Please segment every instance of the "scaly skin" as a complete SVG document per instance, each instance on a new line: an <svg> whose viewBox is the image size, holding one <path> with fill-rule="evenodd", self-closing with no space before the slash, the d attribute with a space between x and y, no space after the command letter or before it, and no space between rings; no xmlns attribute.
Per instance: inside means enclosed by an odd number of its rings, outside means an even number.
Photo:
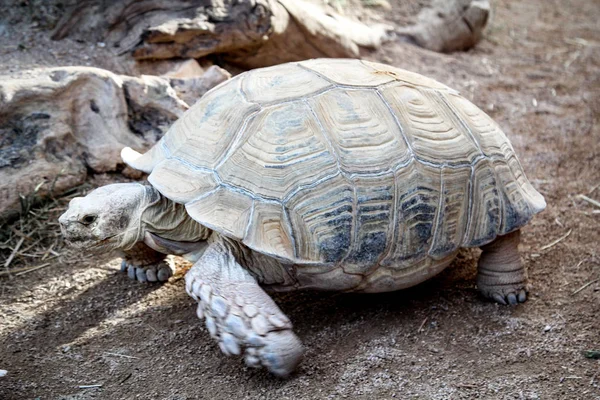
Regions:
<svg viewBox="0 0 600 400"><path fill-rule="evenodd" d="M223 353L227 355L244 355L246 364L251 367L265 366L272 374L282 377L289 375L296 367L301 360L304 350L302 344L292 330L292 324L275 303L260 287L254 277L236 261L235 247L217 233L213 233L209 241L209 247L188 273L186 277L186 290L198 303L197 314L199 318L204 319L210 335L217 340Z"/></svg>
<svg viewBox="0 0 600 400"><path fill-rule="evenodd" d="M527 297L527 288L526 283L527 279L526 270L521 262L518 250L518 246L520 239L520 231L518 230L499 237L494 241L481 247L482 251L478 264L477 286L483 295L501 304L509 304L513 305L525 302Z"/></svg>
<svg viewBox="0 0 600 400"><path fill-rule="evenodd" d="M64 237L76 247L87 250L91 253L107 253L117 250L123 258L122 269L132 279L144 282L167 281L173 272L164 261L165 254L183 254L182 249L189 252L200 248L212 231L190 218L183 205L174 203L160 195L158 191L151 186L146 186L136 183L108 185L93 191L84 198L76 198L71 201L69 208L59 219ZM160 235L164 240L157 244L149 234ZM176 248L169 248L169 244L173 244Z"/></svg>

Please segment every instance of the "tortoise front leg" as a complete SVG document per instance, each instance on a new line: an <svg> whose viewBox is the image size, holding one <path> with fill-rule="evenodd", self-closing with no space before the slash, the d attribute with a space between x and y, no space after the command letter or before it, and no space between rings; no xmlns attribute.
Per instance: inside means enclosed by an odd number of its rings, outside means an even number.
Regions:
<svg viewBox="0 0 600 400"><path fill-rule="evenodd" d="M518 250L518 246L520 239L520 230L498 237L491 243L481 247L483 251L479 260L478 267L477 284L478 288L483 295L494 300L499 303L512 305L525 302L527 297L526 288L527 275L524 266L521 262Z"/></svg>
<svg viewBox="0 0 600 400"><path fill-rule="evenodd" d="M141 282L162 282L167 281L172 274L172 270L164 260L166 255L151 248L142 242L137 242L131 249L122 251L122 255L123 259L121 265L121 271L127 273L130 279L137 280Z"/></svg>
<svg viewBox="0 0 600 400"><path fill-rule="evenodd" d="M244 355L247 366L254 367L264 366L273 374L284 377L290 374L301 360L303 353L303 346L292 330L292 324L275 303L259 286L253 276L237 262L228 245L218 240L210 245L203 255L186 275L186 290L198 303L197 314L200 319L205 318L206 327L213 338L217 339L222 352L228 355Z"/></svg>

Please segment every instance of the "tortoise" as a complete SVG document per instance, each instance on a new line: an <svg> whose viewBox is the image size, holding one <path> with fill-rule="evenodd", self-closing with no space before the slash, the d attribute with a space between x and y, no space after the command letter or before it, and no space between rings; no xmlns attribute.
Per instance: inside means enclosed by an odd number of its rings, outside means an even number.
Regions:
<svg viewBox="0 0 600 400"><path fill-rule="evenodd" d="M311 289L366 293L392 291L413 286L435 275L451 263L460 248L479 247L483 250L478 263L477 287L483 295L505 305L525 302L527 294L526 273L517 250L520 228L545 207L544 198L530 185L507 137L490 117L451 88L418 74L374 62L345 59L315 59L253 70L239 75L208 92L177 121L155 146L143 155L127 147L120 154L127 165L149 174L148 184L130 183L106 185L81 198L74 198L60 220L65 238L75 245L101 251L120 249L124 258L122 266L132 278L142 281L165 281L172 272L164 262L165 254L186 255L195 262L185 277L187 292L198 302L197 313L225 355L244 355L247 366L264 367L277 376L286 376L296 368L304 352L289 320L266 292Z"/></svg>

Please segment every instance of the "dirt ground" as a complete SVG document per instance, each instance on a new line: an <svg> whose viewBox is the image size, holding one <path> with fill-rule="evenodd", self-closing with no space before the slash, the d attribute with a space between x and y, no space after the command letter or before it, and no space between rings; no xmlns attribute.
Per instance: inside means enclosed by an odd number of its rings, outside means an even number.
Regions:
<svg viewBox="0 0 600 400"><path fill-rule="evenodd" d="M463 251L453 265L434 279L409 290L375 295L296 293L275 296L308 350L298 371L288 380L275 379L265 372L245 368L241 359L224 357L195 315L194 301L186 295L181 278L160 286L133 283L119 272L117 259L107 263L81 257L79 262L53 261L44 269L0 281L0 368L9 372L0 382L0 399L238 399L242 398L305 399L323 398L492 399L600 399L600 360L587 359L582 351L600 348L600 209L578 195L600 200L600 2L585 0L493 0L493 16L482 42L470 52L444 55L392 42L368 57L428 75L459 90L498 121L511 140L533 185L546 197L548 208L523 229L522 256L528 267L532 287L528 303L514 307L496 305L481 298L475 290L476 250ZM15 57L14 52L27 52L15 43L7 43L0 35L1 57ZM94 46L78 44L93 61ZM53 60L39 53L42 66ZM57 226L48 221L48 232L56 232ZM24 66L35 61L28 52ZM395 13L382 11L392 20ZM82 385L102 385L90 388L78 388Z"/></svg>

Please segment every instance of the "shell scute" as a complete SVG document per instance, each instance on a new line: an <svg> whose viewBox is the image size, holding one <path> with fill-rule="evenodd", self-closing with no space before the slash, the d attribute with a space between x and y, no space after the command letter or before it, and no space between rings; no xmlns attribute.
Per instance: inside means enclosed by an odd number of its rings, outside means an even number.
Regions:
<svg viewBox="0 0 600 400"><path fill-rule="evenodd" d="M413 87L401 85L386 88L381 92L383 97L397 116L409 143L416 157L427 162L438 164L470 164L477 158L481 156L481 152L468 131L463 128L458 121L453 118L452 112L439 98L436 91L424 90Z"/></svg>
<svg viewBox="0 0 600 400"><path fill-rule="evenodd" d="M510 143L505 135L495 122L486 114L464 97L453 94L442 94L465 124L467 130L471 132L479 144L481 150L486 156L491 157L497 156L504 157L506 150L512 150Z"/></svg>
<svg viewBox="0 0 600 400"><path fill-rule="evenodd" d="M284 64L278 66L253 70L245 74L242 83L242 89L248 101L264 104L280 103L286 101L298 99L326 89L332 85L328 81L301 67L295 64Z"/></svg>
<svg viewBox="0 0 600 400"><path fill-rule="evenodd" d="M214 173L209 170L195 168L176 159L168 159L158 164L154 169L148 180L155 188L175 202L184 204L193 200L216 188L217 184Z"/></svg>
<svg viewBox="0 0 600 400"><path fill-rule="evenodd" d="M186 210L191 217L212 229L214 229L234 239L241 240L245 237L253 207L253 199L247 195L227 188L219 187L202 198L186 203Z"/></svg>
<svg viewBox="0 0 600 400"><path fill-rule="evenodd" d="M415 161L407 166L398 170L395 177L396 184L395 205L396 212L394 229L395 235L389 253L384 259L383 264L413 264L426 257L435 231L441 184L441 173L439 168L433 167Z"/></svg>
<svg viewBox="0 0 600 400"><path fill-rule="evenodd" d="M455 251L461 245L469 218L469 191L471 175L472 172L470 167L456 168L443 167L441 171L441 179L442 185L440 194L441 198L435 233L433 238L433 242L429 251L429 255L437 260L444 258Z"/></svg>
<svg viewBox="0 0 600 400"><path fill-rule="evenodd" d="M258 114L248 126L247 134L240 145L217 170L224 182L243 188L261 196L281 200L301 186L311 184L325 176L335 174L338 170L335 160L329 150L318 124L314 119L307 105L300 102L273 107Z"/></svg>
<svg viewBox="0 0 600 400"><path fill-rule="evenodd" d="M353 243L346 257L343 261L345 271L349 273L364 274L376 265L379 258L383 255L390 244L395 202L395 178L393 172L388 172L383 174L371 176L365 175L360 175L354 178L353 183L356 195L355 228Z"/></svg>
<svg viewBox="0 0 600 400"><path fill-rule="evenodd" d="M398 165L405 163L411 158L411 154L403 139L399 128L389 110L382 106L381 100L375 91L369 90L352 90L336 89L311 99L309 103L321 123L323 129L329 137L342 169L348 173L375 173L387 170L393 169Z"/></svg>
<svg viewBox="0 0 600 400"><path fill-rule="evenodd" d="M503 212L503 204L501 199L493 162L489 160L483 160L474 165L471 181L471 198L470 213L468 219L469 225L463 242L465 246L476 247L488 242L492 240L497 235L499 230Z"/></svg>
<svg viewBox="0 0 600 400"><path fill-rule="evenodd" d="M260 249L267 254L274 255L288 259L295 259L295 251L289 222L284 214L281 204L260 201L256 201L250 223L250 228L243 242L251 248Z"/></svg>
<svg viewBox="0 0 600 400"><path fill-rule="evenodd" d="M288 212L291 224L295 234L296 253L298 258L304 260L314 260L328 263L337 262L344 258L352 243L354 194L352 186L340 175L338 175L311 188L302 190L295 194L285 205Z"/></svg>
<svg viewBox="0 0 600 400"><path fill-rule="evenodd" d="M349 86L377 86L395 81L395 77L388 74L378 72L376 69L358 60L332 59L314 59L300 62L299 64L311 70L337 84Z"/></svg>
<svg viewBox="0 0 600 400"><path fill-rule="evenodd" d="M208 168L214 168L225 155L229 145L242 127L244 120L259 110L258 105L246 102L239 88L239 80L234 80L214 91L210 91L178 120L163 138L163 145L172 154L192 165Z"/></svg>

